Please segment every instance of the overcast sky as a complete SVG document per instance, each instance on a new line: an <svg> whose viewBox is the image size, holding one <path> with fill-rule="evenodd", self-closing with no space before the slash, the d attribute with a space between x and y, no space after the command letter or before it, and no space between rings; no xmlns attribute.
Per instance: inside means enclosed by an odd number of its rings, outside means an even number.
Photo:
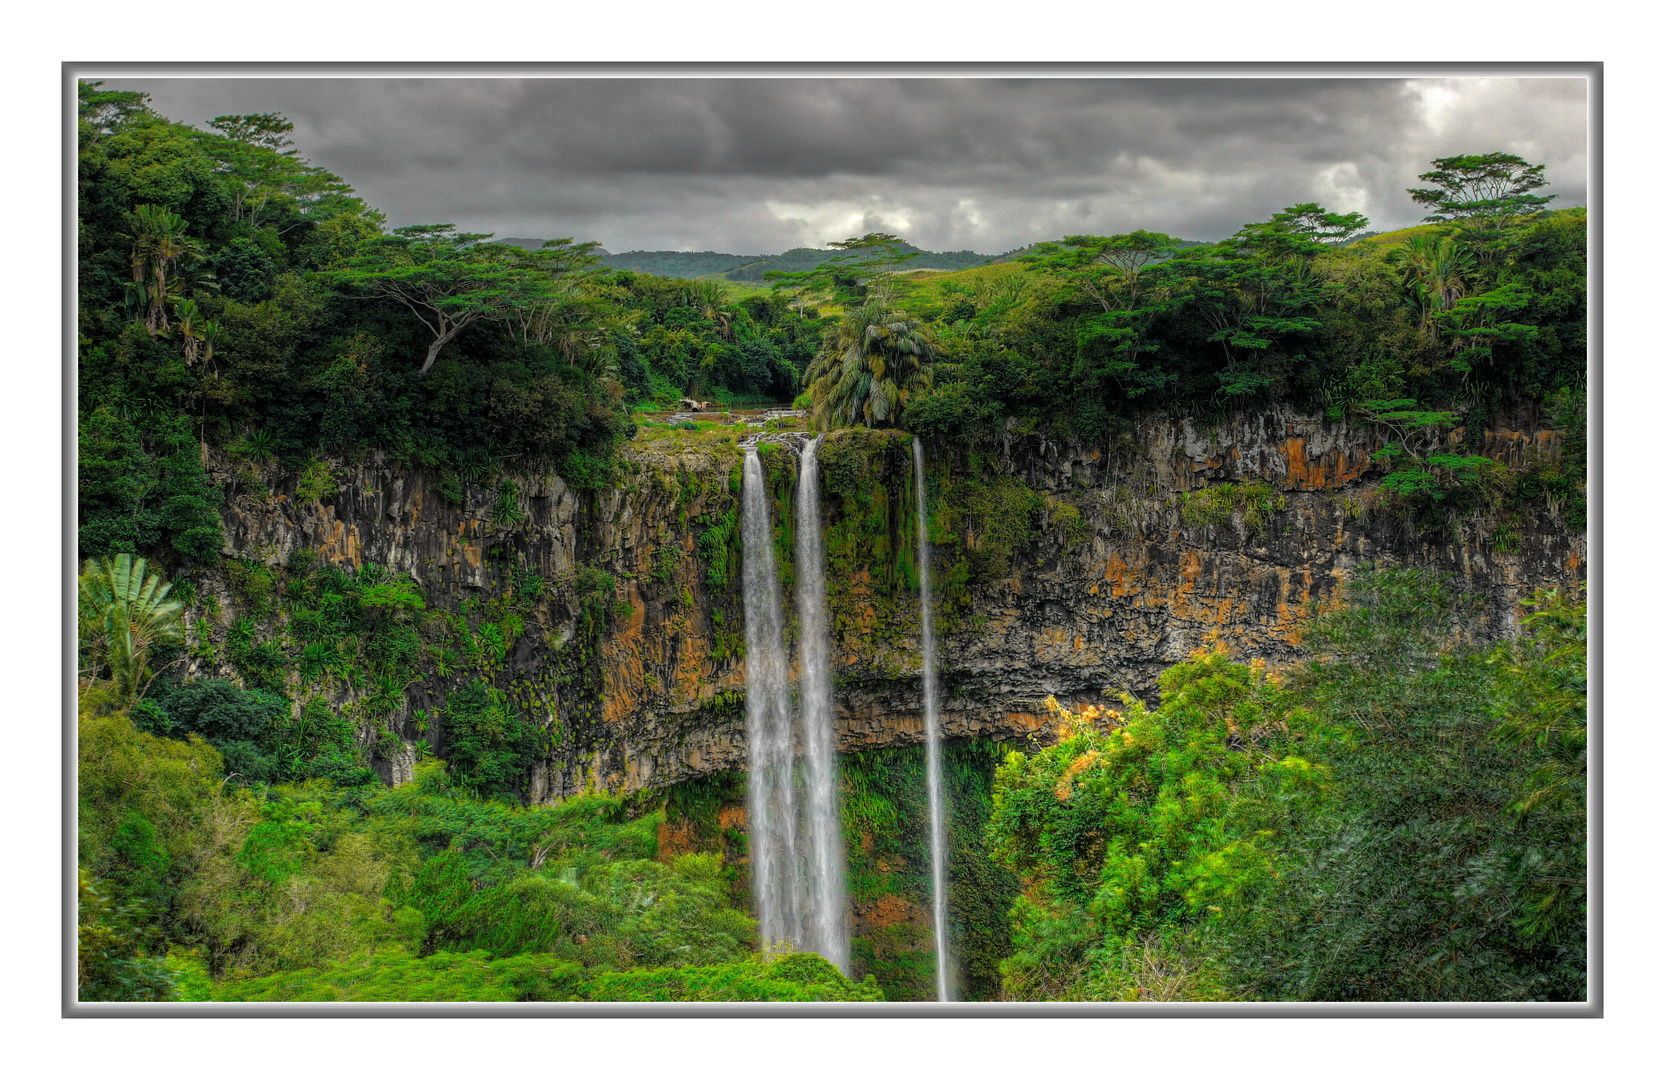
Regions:
<svg viewBox="0 0 1665 1080"><path fill-rule="evenodd" d="M394 225L441 222L502 236L599 240L608 250L677 249L769 254L876 230L895 232L926 249L995 253L1072 233L1109 234L1143 228L1199 240L1217 239L1289 205L1314 200L1338 211L1362 211L1383 231L1413 223L1422 215L1405 193L1433 157L1501 149L1544 165L1559 207L1586 199L1586 87L1583 79L713 79L157 79L108 79L108 87L147 90L163 115L200 126L225 113L280 112L292 119L302 156L343 176Z"/></svg>

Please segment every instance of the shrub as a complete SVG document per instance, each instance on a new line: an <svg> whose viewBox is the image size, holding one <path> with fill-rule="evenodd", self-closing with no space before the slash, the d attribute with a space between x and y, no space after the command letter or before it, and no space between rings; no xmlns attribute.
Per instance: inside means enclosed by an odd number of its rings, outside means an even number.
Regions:
<svg viewBox="0 0 1665 1080"><path fill-rule="evenodd" d="M290 706L288 699L268 690L244 690L225 680L201 680L183 683L159 697L159 702L168 717L182 732L198 734L216 745L238 742L259 743L266 737L270 729L288 717Z"/></svg>

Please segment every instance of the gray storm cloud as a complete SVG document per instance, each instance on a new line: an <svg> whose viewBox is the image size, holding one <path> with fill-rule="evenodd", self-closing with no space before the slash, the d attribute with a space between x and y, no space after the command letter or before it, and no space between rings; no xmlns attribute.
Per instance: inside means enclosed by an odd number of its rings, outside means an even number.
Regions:
<svg viewBox="0 0 1665 1080"><path fill-rule="evenodd" d="M504 235L596 239L612 250L675 248L770 253L884 227L926 248L998 252L1075 232L1112 233L1144 227L1194 239L1216 239L1290 204L1309 201L1369 215L1375 228L1398 228L1421 218L1404 191L1435 156L1502 149L1544 164L1560 206L1586 199L1587 90L1577 78L1345 79L108 79L107 86L148 91L163 114L197 126L223 113L282 112L295 123L295 142L309 159L342 175L394 225L441 221Z"/></svg>

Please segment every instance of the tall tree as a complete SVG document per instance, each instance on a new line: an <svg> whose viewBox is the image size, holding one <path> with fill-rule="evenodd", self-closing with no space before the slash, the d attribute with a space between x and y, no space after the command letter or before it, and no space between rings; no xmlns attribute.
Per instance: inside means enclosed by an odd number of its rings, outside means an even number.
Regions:
<svg viewBox="0 0 1665 1080"><path fill-rule="evenodd" d="M1271 217L1271 223L1277 228L1315 243L1332 244L1345 243L1369 226L1369 219L1361 213L1342 214L1329 211L1315 202L1289 207Z"/></svg>
<svg viewBox="0 0 1665 1080"><path fill-rule="evenodd" d="M213 118L209 125L224 137L216 142L216 157L234 180L233 222L242 222L246 211L252 222L273 193L280 177L292 170L297 151L288 136L294 129L293 123L277 113L224 115Z"/></svg>
<svg viewBox="0 0 1665 1080"><path fill-rule="evenodd" d="M149 104L149 95L138 91L103 90L103 81L78 81L78 118L82 150L89 149L104 137L141 120L160 119Z"/></svg>
<svg viewBox="0 0 1665 1080"><path fill-rule="evenodd" d="M603 305L584 290L584 282L594 274L601 257L595 253L600 243L595 241L576 243L570 238L546 240L538 249L530 250L504 245L502 251L509 264L537 275L546 287L529 295L528 302L513 311L513 322L524 343L554 344L569 362L576 362L603 328L600 312Z"/></svg>
<svg viewBox="0 0 1665 1080"><path fill-rule="evenodd" d="M1538 212L1558 195L1533 195L1536 190L1547 185L1542 164L1533 165L1518 156L1497 151L1485 154L1468 154L1432 160L1433 169L1418 177L1430 187L1406 189L1414 202L1432 208L1423 221L1454 223L1476 249L1482 262L1493 261L1505 233L1513 225Z"/></svg>
<svg viewBox="0 0 1665 1080"><path fill-rule="evenodd" d="M1112 236L1073 235L1058 243L1044 243L1023 260L1037 270L1061 277L1100 311L1081 321L1077 328L1076 380L1086 388L1094 390L1105 379L1121 384L1128 397L1136 397L1165 383L1168 377L1158 369L1141 369L1140 357L1154 349L1148 333L1153 319L1169 308L1172 290L1150 274L1148 269L1175 256L1180 242L1169 235L1141 230Z"/></svg>
<svg viewBox="0 0 1665 1080"><path fill-rule="evenodd" d="M896 275L911 261L924 253L913 248L899 237L888 233L874 232L833 242L829 246L847 253L831 261L836 275L843 275L853 280L862 300L869 300L884 306L890 306L899 294L899 280Z"/></svg>
<svg viewBox="0 0 1665 1080"><path fill-rule="evenodd" d="M183 283L181 268L202 260L200 244L188 234L188 223L180 216L152 203L137 207L129 216L132 278L130 301L148 332L153 335L169 330L168 304L179 292Z"/></svg>
<svg viewBox="0 0 1665 1080"><path fill-rule="evenodd" d="M365 242L343 270L321 272L318 277L367 295L396 301L412 312L433 335L420 371L429 372L445 345L476 321L506 318L548 298L549 283L543 273L511 264L512 253L503 245L485 243L493 234L461 233L451 224L405 226Z"/></svg>
<svg viewBox="0 0 1665 1080"><path fill-rule="evenodd" d="M788 293L799 312L813 302L831 300L853 306L870 302L889 307L900 293L898 273L906 264L924 253L892 234L875 232L828 243L828 247L845 253L826 260L810 269L801 271L765 271L764 278L776 283L774 288Z"/></svg>
<svg viewBox="0 0 1665 1080"><path fill-rule="evenodd" d="M280 233L337 212L363 213L366 209L353 195L353 189L342 178L301 158L289 137L295 125L279 113L218 116L210 124L219 135L200 135L206 150L233 181L232 221L256 230L280 208L289 212L293 219L279 229Z"/></svg>

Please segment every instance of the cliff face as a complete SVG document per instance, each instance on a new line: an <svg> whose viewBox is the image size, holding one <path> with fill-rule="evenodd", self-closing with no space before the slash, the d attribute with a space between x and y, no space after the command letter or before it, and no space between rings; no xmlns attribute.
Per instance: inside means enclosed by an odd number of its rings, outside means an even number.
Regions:
<svg viewBox="0 0 1665 1080"><path fill-rule="evenodd" d="M1183 419L1151 418L1105 453L1010 431L993 457L948 449L930 454L932 528L943 600L944 733L1008 739L1047 735L1043 697L1084 705L1108 690L1152 694L1157 674L1217 634L1239 656L1294 660L1313 607L1334 602L1347 575L1364 561L1424 565L1455 574L1462 587L1483 595L1493 626L1509 627L1519 601L1540 585L1583 579L1586 544L1546 508L1472 520L1462 535L1432 539L1383 505L1378 433L1277 410L1234 418L1209 431ZM425 589L430 610L454 612L508 589L518 575L537 574L550 584L489 676L504 687L558 664L577 675L541 700L535 719L561 734L534 769L527 795L537 801L585 790L654 788L744 764L744 656L738 577L738 448L729 434L670 435L625 449L612 487L580 493L552 474L518 478L505 515L501 486L461 487L460 501L445 497L437 477L375 457L332 467L337 493L317 500L296 497L297 478L212 463L234 494L224 515L229 555L275 566L300 549L353 568L368 561L411 574ZM840 751L921 741L917 574L912 562L911 460L905 435L842 431L822 443ZM407 779L421 736L416 715L443 702L448 682L433 674L409 688L374 756L387 780ZM1517 468L1557 451L1555 434L1524 423L1484 431L1479 452ZM198 579L197 635L222 638L235 617L235 593L215 574ZM782 553L789 553L795 455L782 446L767 457ZM601 630L586 622L584 589L608 578L612 580ZM236 676L213 657L191 660L191 675Z"/></svg>

